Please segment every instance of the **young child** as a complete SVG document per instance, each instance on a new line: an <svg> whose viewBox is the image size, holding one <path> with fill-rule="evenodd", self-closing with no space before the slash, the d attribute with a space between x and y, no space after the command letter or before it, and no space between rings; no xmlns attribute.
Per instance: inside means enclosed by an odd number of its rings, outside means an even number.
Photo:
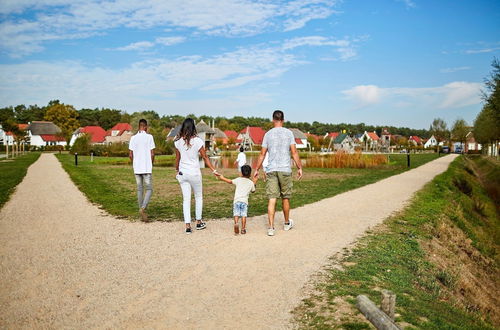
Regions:
<svg viewBox="0 0 500 330"><path fill-rule="evenodd" d="M237 178L233 180L228 179L221 175L218 178L223 181L230 184L234 184L236 186L234 200L233 208L234 222L234 232L236 236L240 233L239 226L239 218L241 217L242 221L241 234L246 234L246 221L248 209L248 200L249 194L255 192L255 185L258 179L259 178L250 179L252 168L248 165L243 165L241 168L241 172L242 176Z"/></svg>

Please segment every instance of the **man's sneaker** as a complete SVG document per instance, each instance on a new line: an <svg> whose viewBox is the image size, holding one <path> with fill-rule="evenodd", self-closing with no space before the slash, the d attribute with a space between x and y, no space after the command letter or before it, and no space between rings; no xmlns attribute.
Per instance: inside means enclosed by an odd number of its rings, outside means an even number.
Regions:
<svg viewBox="0 0 500 330"><path fill-rule="evenodd" d="M201 230L206 228L206 224L203 222L199 223L197 223L196 226L196 230Z"/></svg>
<svg viewBox="0 0 500 330"><path fill-rule="evenodd" d="M185 234L191 234L192 232L191 228L186 228L185 232L187 233Z"/></svg>
<svg viewBox="0 0 500 330"><path fill-rule="evenodd" d="M293 220L291 219L289 219L289 223L287 224L286 222L284 225L284 230L287 231L293 228Z"/></svg>
<svg viewBox="0 0 500 330"><path fill-rule="evenodd" d="M146 212L144 208L140 208L140 211L139 212L141 216L141 220L144 222L148 222L148 217Z"/></svg>
<svg viewBox="0 0 500 330"><path fill-rule="evenodd" d="M269 228L267 232L268 236L274 236L275 229L273 228Z"/></svg>

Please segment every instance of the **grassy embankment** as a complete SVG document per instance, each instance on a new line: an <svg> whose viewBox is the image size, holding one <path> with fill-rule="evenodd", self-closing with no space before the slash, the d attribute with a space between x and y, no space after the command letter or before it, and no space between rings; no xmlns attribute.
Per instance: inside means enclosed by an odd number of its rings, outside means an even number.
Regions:
<svg viewBox="0 0 500 330"><path fill-rule="evenodd" d="M295 311L296 321L301 328L328 329L336 328L351 329L369 329L369 322L355 309L355 297L360 294L368 295L376 304L380 305L380 289L389 289L397 294L396 320L400 325L423 329L492 329L500 327L499 271L500 259L499 251L500 233L499 207L500 203L500 167L497 161L478 156L466 158L461 157L454 161L446 172L438 176L418 193L409 207L401 213L389 219L372 233L361 240L351 252L345 251L343 256L335 257L310 294Z"/></svg>
<svg viewBox="0 0 500 330"><path fill-rule="evenodd" d="M26 174L29 166L39 158L40 153L28 153L28 154L20 156L14 159L0 159L0 207L2 207L8 200L10 196L14 191L15 187L20 183Z"/></svg>
<svg viewBox="0 0 500 330"><path fill-rule="evenodd" d="M136 218L137 214L135 181L130 164L126 158L101 158L95 157L92 164L88 156L79 156L79 165L75 167L73 155L57 155L64 168L79 188L86 194L90 201L102 206L105 210L114 215L122 217ZM391 155L390 163L373 169L332 169L310 168L305 169L305 177L301 182L294 181L294 196L291 206L296 207L323 199L379 180L406 170L406 155ZM150 217L157 220L168 221L182 219L182 199L178 183L175 178L172 156L162 156L156 160L167 166L153 168L153 195L148 210ZM234 187L230 185L217 180L204 168L203 173L204 187L204 218L210 219L231 217ZM265 184L259 180L256 193L251 196L249 214L251 216L267 213L267 200L265 194ZM437 158L436 154L412 155L412 168ZM224 169L220 171L228 178L234 178L238 175L235 169Z"/></svg>

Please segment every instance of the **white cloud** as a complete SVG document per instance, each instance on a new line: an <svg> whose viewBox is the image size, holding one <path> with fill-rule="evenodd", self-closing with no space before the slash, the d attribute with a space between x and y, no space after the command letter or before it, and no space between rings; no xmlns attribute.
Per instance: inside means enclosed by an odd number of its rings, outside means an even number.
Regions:
<svg viewBox="0 0 500 330"><path fill-rule="evenodd" d="M416 108L422 107L444 109L458 108L481 103L480 95L481 83L465 82L456 81L437 87L409 88L402 87L388 88L383 88L373 85L364 85L356 86L350 89L342 91L345 96L359 107L369 107L376 104L383 104L390 108L399 107L408 107L412 106Z"/></svg>
<svg viewBox="0 0 500 330"><path fill-rule="evenodd" d="M167 46L169 46L181 43L185 41L186 39L185 37L177 36L175 37L160 37L155 39L155 41L157 44L161 44Z"/></svg>
<svg viewBox="0 0 500 330"><path fill-rule="evenodd" d="M398 0L396 1L405 3L406 7L409 8L415 8L416 6L415 2L411 0Z"/></svg>
<svg viewBox="0 0 500 330"><path fill-rule="evenodd" d="M288 40L284 42L283 47L284 50L290 50L298 47L309 46L326 46L333 47L335 51L338 55L338 57L323 57L322 60L348 60L354 58L357 54L356 50L358 42L364 41L367 37L358 38L352 39L335 39L329 38L322 36L308 36L304 37L299 37Z"/></svg>
<svg viewBox="0 0 500 330"><path fill-rule="evenodd" d="M452 73L460 71L470 70L471 68L468 66L464 66L460 67L456 67L446 68L440 70L441 73Z"/></svg>
<svg viewBox="0 0 500 330"><path fill-rule="evenodd" d="M116 48L116 50L121 51L126 51L141 50L153 47L154 45L154 43L147 41L143 41L139 42L136 42L123 47Z"/></svg>
<svg viewBox="0 0 500 330"><path fill-rule="evenodd" d="M300 0L292 1L284 5L281 0L258 1L242 0L171 0L167 1L147 0L43 0L39 1L31 0L14 1L4 0L1 5L0 12L6 15L0 25L0 42L8 53L19 56L41 51L46 41L60 39L79 38L103 32L110 29L123 27L145 29L156 27L168 28L186 28L210 35L218 35L229 36L255 34L268 30L293 30L301 27L311 20L325 18L332 14L337 1L333 0ZM29 12L34 19L20 19L14 14Z"/></svg>
<svg viewBox="0 0 500 330"><path fill-rule="evenodd" d="M500 50L500 47L492 47L492 48L474 49L469 50L465 50L465 53L467 54L471 54L488 53L493 52L499 50Z"/></svg>

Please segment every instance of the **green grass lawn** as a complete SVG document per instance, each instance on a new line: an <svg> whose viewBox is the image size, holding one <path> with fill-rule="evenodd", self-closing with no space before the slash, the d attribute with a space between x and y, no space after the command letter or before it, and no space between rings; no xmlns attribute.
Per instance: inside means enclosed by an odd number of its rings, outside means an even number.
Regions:
<svg viewBox="0 0 500 330"><path fill-rule="evenodd" d="M29 166L39 158L40 154L34 152L14 158L16 159L8 158L10 159L0 158L0 207L4 205L8 200L10 196L13 192L15 188L22 180L26 174Z"/></svg>
<svg viewBox="0 0 500 330"><path fill-rule="evenodd" d="M137 218L136 190L135 181L131 166L126 158L108 157L95 157L94 162L90 162L90 156L79 156L79 166L74 166L74 156L62 154L56 155L72 179L91 201L101 206L110 213L117 216ZM406 155L390 155L390 164L374 169L322 169L306 168L304 180L294 182L294 195L292 199L292 207L296 207L314 202L379 180L406 170ZM148 207L148 214L153 219L165 221L182 220L182 198L179 185L175 178L175 172L173 166L154 167L153 172L153 196ZM219 181L208 171L204 169L203 174L204 204L204 218L210 219L232 217L232 203L234 192L233 186ZM249 216L261 215L267 212L267 202L265 194L265 184L262 180L258 182L256 193L251 196L250 201ZM437 158L437 154L412 155L412 168ZM223 175L229 178L237 177L237 171L233 169L222 169ZM174 162L174 158L170 156L161 156L156 159L163 163Z"/></svg>
<svg viewBox="0 0 500 330"><path fill-rule="evenodd" d="M495 329L500 325L499 308L494 297L498 295L500 227L499 214L496 207L498 195L489 193L483 178L496 187L500 185L499 167L491 162L484 166L484 159L471 157L467 159L460 157L452 163L447 171L437 177L420 191L406 210L388 220L373 234L362 239L352 251L333 261L325 275L316 285L316 292L305 299L295 311L296 321L301 329L369 329L369 323L355 308L355 296L362 294L369 296L376 304L380 305L380 289L389 289L397 294L396 309L397 321L413 329Z"/></svg>

